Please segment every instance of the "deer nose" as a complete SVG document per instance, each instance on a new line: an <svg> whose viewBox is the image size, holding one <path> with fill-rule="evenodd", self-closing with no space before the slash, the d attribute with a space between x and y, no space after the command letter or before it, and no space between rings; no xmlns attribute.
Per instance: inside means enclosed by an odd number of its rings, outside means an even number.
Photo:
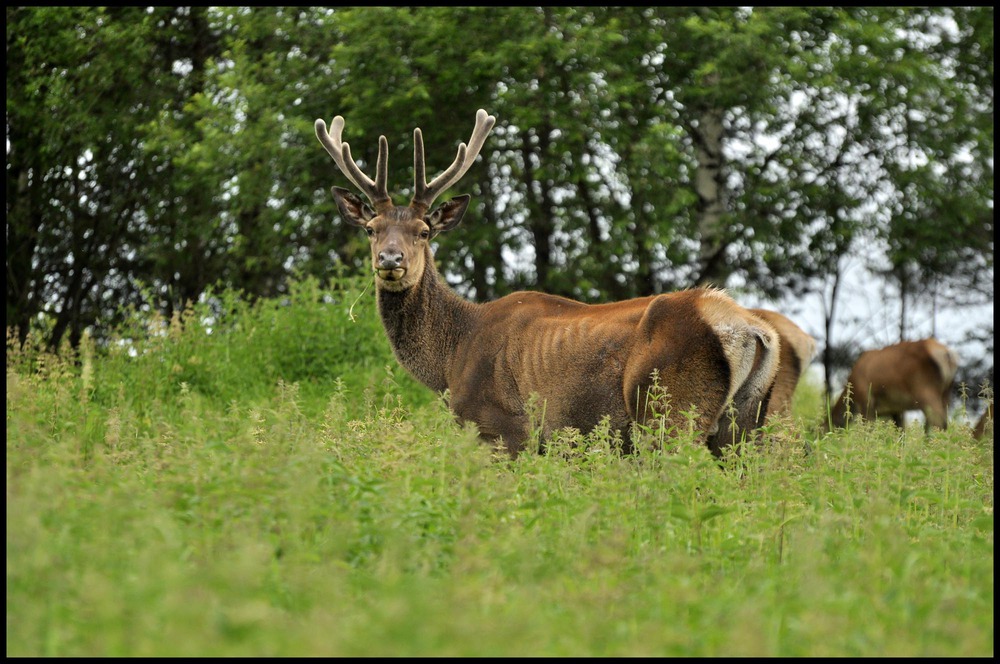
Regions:
<svg viewBox="0 0 1000 664"><path fill-rule="evenodd" d="M399 268L403 260L403 253L396 249L387 249L378 253L378 269L393 270Z"/></svg>

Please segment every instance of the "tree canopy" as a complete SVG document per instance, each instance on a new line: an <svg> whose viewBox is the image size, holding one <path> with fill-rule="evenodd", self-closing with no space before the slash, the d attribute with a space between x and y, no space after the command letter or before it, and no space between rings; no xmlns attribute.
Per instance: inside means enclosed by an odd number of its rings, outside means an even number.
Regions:
<svg viewBox="0 0 1000 664"><path fill-rule="evenodd" d="M365 237L340 223L328 187L348 184L313 136L315 118L346 117L345 138L359 163L373 164L380 133L389 140L389 184L400 199L412 192L412 129L423 129L429 174L451 161L457 142L467 139L478 107L499 118L479 162L452 193L472 193L474 203L460 229L439 237L437 257L452 286L467 296L485 300L528 286L593 302L656 293L700 284L741 285L769 296L817 292L837 276L841 258L861 245L878 247L876 269L898 284L903 298L942 297L957 303L993 300L993 9L986 7L861 8L443 7L8 7L7 17L7 325L23 336L29 327L43 328L53 345L113 326L123 303L145 303L168 314L217 285L239 289L252 298L283 294L294 276L361 272L367 253Z"/></svg>

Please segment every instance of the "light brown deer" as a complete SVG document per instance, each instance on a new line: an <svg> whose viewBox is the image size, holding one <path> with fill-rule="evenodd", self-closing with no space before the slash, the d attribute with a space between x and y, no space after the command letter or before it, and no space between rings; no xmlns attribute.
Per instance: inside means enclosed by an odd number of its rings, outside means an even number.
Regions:
<svg viewBox="0 0 1000 664"><path fill-rule="evenodd" d="M470 170L496 120L480 108L469 144L460 144L454 163L430 182L425 181L424 147L420 128L414 130L415 193L407 206L394 205L387 190L388 142L381 135L374 182L362 172L342 138L344 118L335 116L329 130L321 118L315 122L316 135L342 172L369 199L371 206L345 188L331 188L343 220L364 229L369 236L379 314L397 359L415 378L437 393L450 392L449 406L459 422L475 422L481 438L501 442L512 456L524 449L536 426L543 441L556 430L570 427L586 433L607 416L613 431L622 433L625 450L631 449L633 423L653 422L655 404L646 401L654 380L670 397L666 425L687 430L684 412L694 413L693 426L715 454L757 425L757 413L765 407L778 364L780 341L775 330L718 290L697 289L606 304L588 304L540 292L516 292L494 301L478 304L460 297L447 286L435 266L430 241L436 234L456 228L470 203L470 195L458 195L432 210L434 200ZM536 400L541 421L532 421Z"/></svg>
<svg viewBox="0 0 1000 664"><path fill-rule="evenodd" d="M831 425L837 427L846 427L847 411L867 419L878 417L890 418L899 426L903 426L905 411L922 410L925 416L925 430L935 427L947 430L948 405L958 367L958 358L955 352L934 338L903 342L880 349L862 352L851 371L844 389L831 411Z"/></svg>
<svg viewBox="0 0 1000 664"><path fill-rule="evenodd" d="M817 345L815 339L783 314L765 309L750 309L751 313L763 319L773 326L780 338L780 358L778 370L768 405L766 416L779 415L786 415L791 412L792 398L801 375L815 357Z"/></svg>

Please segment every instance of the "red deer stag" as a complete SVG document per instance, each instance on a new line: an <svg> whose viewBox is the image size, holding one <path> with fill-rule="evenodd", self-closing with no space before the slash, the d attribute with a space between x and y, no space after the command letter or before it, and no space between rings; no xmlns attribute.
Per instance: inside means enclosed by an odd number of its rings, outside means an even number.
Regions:
<svg viewBox="0 0 1000 664"><path fill-rule="evenodd" d="M344 118L335 116L329 130L321 118L315 122L316 135L344 175L369 199L371 206L345 188L331 188L343 220L364 229L369 236L379 315L398 361L417 379L435 392L450 392L449 406L459 422L475 422L482 439L501 442L512 456L524 449L536 426L543 441L554 431L568 426L587 433L607 415L613 431L622 432L626 450L632 448L632 423L650 421L655 405L645 401L656 376L672 407L666 419L667 426L686 427L685 411L695 410L694 426L717 456L732 438L756 427L755 415L766 401L777 368L780 342L776 332L718 290L698 289L593 306L542 292L516 292L494 301L479 304L461 298L448 287L436 268L430 242L436 234L457 227L470 203L470 195L458 195L431 210L434 200L469 171L496 119L480 108L469 144L460 143L454 163L434 179L426 183L422 130L414 129L415 193L407 206L394 205L387 190L388 142L381 135L374 182L362 172L342 138ZM536 398L542 422L532 422L531 398Z"/></svg>
<svg viewBox="0 0 1000 664"><path fill-rule="evenodd" d="M766 416L777 415L785 415L791 413L792 397L801 375L814 358L816 351L816 340L789 319L780 313L764 309L750 309L751 313L765 320L776 330L780 338L780 357L778 370L768 405Z"/></svg>
<svg viewBox="0 0 1000 664"><path fill-rule="evenodd" d="M849 375L846 386L831 411L831 424L836 427L846 427L848 404L850 412L865 418L884 417L892 419L898 426L902 426L904 413L910 410L922 410L925 416L925 430L933 426L946 430L949 398L958 366L958 358L955 352L934 338L903 342L880 349L862 352Z"/></svg>

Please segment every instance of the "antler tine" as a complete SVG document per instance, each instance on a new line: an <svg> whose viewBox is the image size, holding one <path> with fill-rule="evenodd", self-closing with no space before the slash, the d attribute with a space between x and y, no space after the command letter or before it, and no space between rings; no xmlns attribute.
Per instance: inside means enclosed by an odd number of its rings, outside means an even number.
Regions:
<svg viewBox="0 0 1000 664"><path fill-rule="evenodd" d="M357 187L363 191L375 185L351 160L355 167L356 174L346 165L342 150L343 146L341 138L345 122L343 117L338 115L332 120L330 128L332 133L328 132L325 120L317 119L315 123L315 130L317 137L345 176Z"/></svg>
<svg viewBox="0 0 1000 664"><path fill-rule="evenodd" d="M495 124L496 118L490 115L483 109L479 109L477 112L475 128L468 144L468 150L465 162L465 169L469 168L480 152L488 135Z"/></svg>
<svg viewBox="0 0 1000 664"><path fill-rule="evenodd" d="M421 130L418 128L414 130L414 156L415 192L410 207L421 207L426 210L440 194L461 179L473 164L497 119L482 109L478 109L476 119L476 124L469 142L460 144L454 161L446 170L428 184L425 178L425 170L424 149Z"/></svg>
<svg viewBox="0 0 1000 664"><path fill-rule="evenodd" d="M315 130L317 137L345 176L366 195L380 213L385 207L393 205L387 190L387 177L388 143L384 135L379 137L379 151L376 167L376 180L372 181L358 166L351 155L349 144L342 142L342 134L345 123L344 118L338 115L332 120L329 133L325 121L317 119L315 123Z"/></svg>

